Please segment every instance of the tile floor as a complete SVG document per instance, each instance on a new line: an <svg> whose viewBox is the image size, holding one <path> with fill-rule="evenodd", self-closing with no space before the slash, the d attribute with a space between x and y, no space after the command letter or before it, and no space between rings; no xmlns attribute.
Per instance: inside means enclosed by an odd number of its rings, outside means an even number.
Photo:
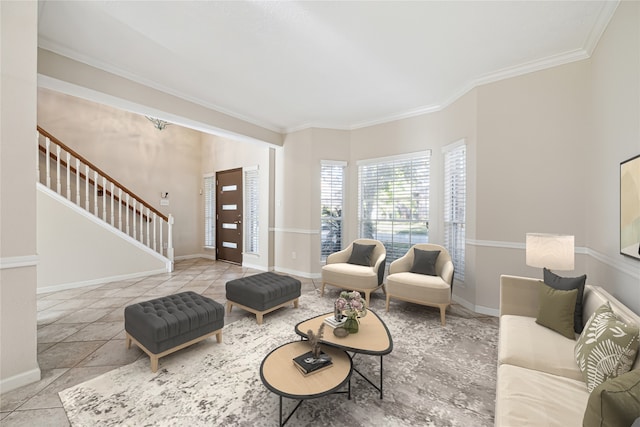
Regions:
<svg viewBox="0 0 640 427"><path fill-rule="evenodd" d="M260 272L231 264L202 259L192 259L175 262L175 272L43 294L39 294L37 299L38 313L38 361L41 371L41 380L13 391L0 395L0 423L3 427L24 426L68 426L69 423L57 392L147 356L134 346L127 351L125 344L124 323L124 307L134 303L188 290L199 293L225 305L225 283L230 280ZM227 324L251 314L235 308L224 320ZM319 288L319 284L310 279L299 278L302 283L302 293Z"/></svg>

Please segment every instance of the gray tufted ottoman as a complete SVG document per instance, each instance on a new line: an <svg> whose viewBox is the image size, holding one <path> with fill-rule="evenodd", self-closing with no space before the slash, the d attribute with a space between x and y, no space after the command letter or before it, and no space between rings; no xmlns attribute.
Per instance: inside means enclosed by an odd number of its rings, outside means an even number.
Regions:
<svg viewBox="0 0 640 427"><path fill-rule="evenodd" d="M301 282L294 278L269 272L267 272L229 281L226 284L227 313L231 312L233 304L256 315L257 324L262 324L263 319L263 315L289 304L293 303L294 307L298 308L298 299L301 294Z"/></svg>
<svg viewBox="0 0 640 427"><path fill-rule="evenodd" d="M158 367L158 359L209 337L215 334L218 343L222 342L222 329L224 325L224 305L193 292L189 291L127 306L124 313L125 321L126 344L129 349L132 341L146 353L150 356L152 372L156 372Z"/></svg>

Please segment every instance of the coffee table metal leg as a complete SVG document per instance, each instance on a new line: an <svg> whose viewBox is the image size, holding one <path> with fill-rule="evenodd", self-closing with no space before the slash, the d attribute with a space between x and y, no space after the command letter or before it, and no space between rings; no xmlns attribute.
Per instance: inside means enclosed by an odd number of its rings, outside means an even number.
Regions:
<svg viewBox="0 0 640 427"><path fill-rule="evenodd" d="M380 384L379 386L375 384L368 378L356 368L354 366L353 370L357 373L372 386L377 390L380 392L380 399L383 399L383 355L381 355L380 358Z"/></svg>
<svg viewBox="0 0 640 427"><path fill-rule="evenodd" d="M305 400L299 400L296 406L295 407L283 422L282 420L283 416L283 407L282 403L283 401L283 397L279 395L280 405L280 411L279 422L280 427L283 427L289 420L302 403Z"/></svg>

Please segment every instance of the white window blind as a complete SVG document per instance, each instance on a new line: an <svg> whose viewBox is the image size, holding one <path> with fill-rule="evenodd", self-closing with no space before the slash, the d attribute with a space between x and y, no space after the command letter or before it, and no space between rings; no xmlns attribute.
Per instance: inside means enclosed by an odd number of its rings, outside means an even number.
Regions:
<svg viewBox="0 0 640 427"><path fill-rule="evenodd" d="M245 252L257 254L259 251L259 170L256 168L244 168L244 175L245 211Z"/></svg>
<svg viewBox="0 0 640 427"><path fill-rule="evenodd" d="M215 247L215 228L216 224L215 217L215 191L216 193L215 179L215 175L204 175L204 215L205 219L204 230L204 247Z"/></svg>
<svg viewBox="0 0 640 427"><path fill-rule="evenodd" d="M465 261L466 189L466 145L462 142L452 144L444 149L444 245L450 253L454 266L456 280L464 281Z"/></svg>
<svg viewBox="0 0 640 427"><path fill-rule="evenodd" d="M387 264L404 255L414 243L428 243L429 219L429 199L430 151L358 162L359 182L359 234L361 238L377 239L383 243L387 252Z"/></svg>
<svg viewBox="0 0 640 427"><path fill-rule="evenodd" d="M346 162L325 161L321 161L321 168L321 261L326 261L327 256L342 249L343 213L344 185L344 174Z"/></svg>

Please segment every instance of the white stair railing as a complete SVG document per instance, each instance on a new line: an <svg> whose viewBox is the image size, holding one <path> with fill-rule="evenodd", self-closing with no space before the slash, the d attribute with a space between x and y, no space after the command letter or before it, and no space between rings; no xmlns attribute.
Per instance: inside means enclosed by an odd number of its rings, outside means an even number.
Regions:
<svg viewBox="0 0 640 427"><path fill-rule="evenodd" d="M173 264L174 254L172 235L174 219L172 215L164 215L139 197L54 137L45 130L38 126L37 136L38 156L36 168L39 182L88 212L158 253L168 258ZM81 197L84 189L84 201Z"/></svg>

